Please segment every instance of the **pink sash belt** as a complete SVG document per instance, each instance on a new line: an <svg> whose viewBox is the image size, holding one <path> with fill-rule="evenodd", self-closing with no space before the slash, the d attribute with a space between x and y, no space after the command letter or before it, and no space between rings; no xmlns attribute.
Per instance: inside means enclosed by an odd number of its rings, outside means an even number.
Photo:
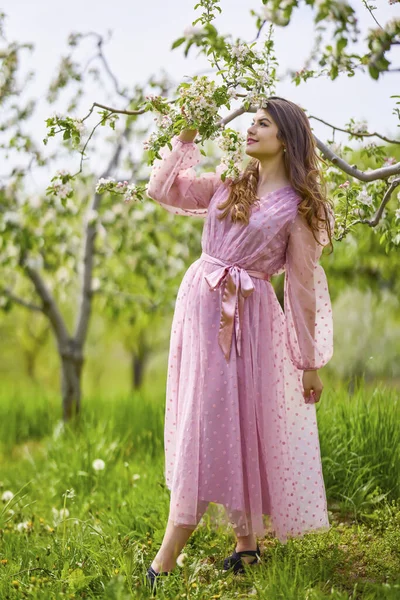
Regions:
<svg viewBox="0 0 400 600"><path fill-rule="evenodd" d="M222 297L220 323L218 336L219 344L228 362L230 357L234 325L236 334L236 346L238 355L241 356L241 324L243 321L244 299L254 291L254 287L251 277L259 278L269 281L271 277L267 274L259 271L251 270L245 270L235 263L231 264L226 263L202 251L200 258L208 262L221 266L204 277L212 291L224 285Z"/></svg>

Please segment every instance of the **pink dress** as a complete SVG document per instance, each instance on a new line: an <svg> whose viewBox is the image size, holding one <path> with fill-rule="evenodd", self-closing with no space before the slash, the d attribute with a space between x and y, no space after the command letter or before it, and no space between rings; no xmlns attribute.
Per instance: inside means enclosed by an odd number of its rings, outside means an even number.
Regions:
<svg viewBox="0 0 400 600"><path fill-rule="evenodd" d="M238 535L255 534L262 537L267 531L264 515L269 517L269 529L282 542L310 531L330 529L322 470L315 404L305 404L302 381L303 369L320 369L333 355L333 329L331 304L325 272L318 261L323 248L314 241L313 234L296 210L300 199L290 185L269 193L252 206L249 224L231 222L229 216L219 221L217 205L228 197L228 185L219 178L224 166L220 164L215 172L198 175L193 167L200 162L200 151L195 143L184 143L174 136L171 150L166 147L161 150L162 159L154 162L147 192L148 196L172 213L205 218L201 256L190 265L179 287L172 324L167 379L164 443L166 484L171 493L169 518L177 525L195 527L209 502L220 504ZM269 277L285 271L283 312ZM326 245L329 240L325 232L318 237Z"/></svg>

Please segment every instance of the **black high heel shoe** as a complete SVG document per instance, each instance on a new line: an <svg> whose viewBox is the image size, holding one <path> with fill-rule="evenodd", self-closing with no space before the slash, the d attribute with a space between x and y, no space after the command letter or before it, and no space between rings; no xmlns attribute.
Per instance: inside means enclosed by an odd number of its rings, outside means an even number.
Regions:
<svg viewBox="0 0 400 600"><path fill-rule="evenodd" d="M154 570L152 566L150 566L147 570L147 571L146 575L148 584L150 587L152 592L155 593L157 585L157 579L161 576L169 575L171 573L170 571L162 572L158 572L158 573Z"/></svg>
<svg viewBox="0 0 400 600"><path fill-rule="evenodd" d="M237 552L235 548L232 555L224 559L224 570L228 570L233 568L234 574L243 573L245 570L244 564L251 565L259 563L261 554L258 542L256 550L249 550ZM255 557L253 561L249 562L245 561L241 561L243 556L251 556Z"/></svg>

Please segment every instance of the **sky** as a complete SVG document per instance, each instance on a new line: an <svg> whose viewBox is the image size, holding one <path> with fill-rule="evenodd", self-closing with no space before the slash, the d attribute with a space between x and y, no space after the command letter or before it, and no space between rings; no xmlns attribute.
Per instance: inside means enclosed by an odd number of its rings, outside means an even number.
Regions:
<svg viewBox="0 0 400 600"><path fill-rule="evenodd" d="M73 0L62 2L55 0L3 0L2 9L7 16L5 32L8 41L32 42L36 48L28 61L37 74L30 87L30 94L42 97L44 89L58 65L60 56L66 53L66 40L71 32L95 31L102 34L112 31L112 37L106 48L109 63L119 79L124 84L145 82L151 74L158 75L164 70L178 83L188 76L201 73L210 75L210 66L205 56L197 56L196 48L191 50L188 59L184 57L182 48L170 51L172 43L201 13L193 8L197 1L179 0L153 0L146 2L135 0L115 0L108 2ZM370 129L391 136L399 136L398 119L394 114L395 100L389 96L400 93L400 73L388 74L374 82L368 75L359 73L353 78L343 76L333 82L328 79L311 80L297 87L288 81L279 81L275 93L298 103L310 113L342 128L352 116L357 120L367 120ZM279 62L278 72L283 73L287 67L300 69L312 46L313 26L311 9L303 4L287 28L275 27L276 52ZM259 10L262 6L261 0L221 0L222 14L214 23L221 33L228 33L248 41L254 39L256 33L255 20L250 14L250 9ZM379 0L374 4L379 8L373 13L382 25L395 16L400 17L400 4L389 5L388 0ZM358 0L351 3L358 10L359 26L363 32L376 26L371 16ZM332 130L313 120L312 125L315 134L322 140L330 139ZM253 115L246 114L229 124L244 133L249 125ZM108 99L98 90L89 91L86 106L90 107L93 101L104 103ZM44 136L44 126L39 118L33 126L41 140ZM391 54L396 66L400 67L400 48L395 48ZM49 116L48 107L43 106L42 117ZM344 139L337 135L336 140Z"/></svg>

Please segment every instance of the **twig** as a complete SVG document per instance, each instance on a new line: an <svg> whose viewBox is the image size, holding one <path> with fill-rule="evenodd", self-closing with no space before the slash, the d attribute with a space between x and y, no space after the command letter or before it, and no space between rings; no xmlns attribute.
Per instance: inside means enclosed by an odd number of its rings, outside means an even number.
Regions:
<svg viewBox="0 0 400 600"><path fill-rule="evenodd" d="M366 0L362 0L364 5L371 15L373 19L378 26L379 27L383 30L383 28L379 23L375 17L373 13L371 8L370 7L367 3Z"/></svg>
<svg viewBox="0 0 400 600"><path fill-rule="evenodd" d="M376 132L372 133L356 133L333 125L318 117L312 115L307 117L310 119L314 119L330 127L335 130L350 134L356 137L377 137L389 143L396 144L400 144L400 140L394 140L380 134Z"/></svg>
<svg viewBox="0 0 400 600"><path fill-rule="evenodd" d="M400 178L395 178L391 183L389 187L386 191L381 203L372 219L359 219L353 222L348 226L351 227L359 223L367 224L371 227L375 227L378 223L383 213L385 207L389 201L391 196L393 192L400 184Z"/></svg>
<svg viewBox="0 0 400 600"><path fill-rule="evenodd" d="M16 295L10 290L7 288L5 288L1 291L12 300L18 304L33 311L44 312L42 307L39 306L29 302L21 298Z"/></svg>

